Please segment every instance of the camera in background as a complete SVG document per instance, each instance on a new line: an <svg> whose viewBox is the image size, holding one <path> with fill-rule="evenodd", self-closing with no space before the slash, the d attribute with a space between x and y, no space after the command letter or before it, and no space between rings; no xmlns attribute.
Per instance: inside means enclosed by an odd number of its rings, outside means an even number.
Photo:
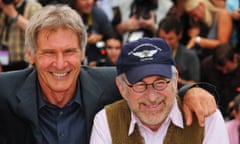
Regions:
<svg viewBox="0 0 240 144"><path fill-rule="evenodd" d="M66 4L70 6L72 6L72 4L73 0L38 0L38 2L42 4L44 6L51 4Z"/></svg>

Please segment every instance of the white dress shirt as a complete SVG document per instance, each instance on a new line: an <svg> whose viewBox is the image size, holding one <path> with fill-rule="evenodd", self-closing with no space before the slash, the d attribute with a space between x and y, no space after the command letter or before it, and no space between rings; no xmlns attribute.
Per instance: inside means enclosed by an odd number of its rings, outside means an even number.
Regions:
<svg viewBox="0 0 240 144"><path fill-rule="evenodd" d="M132 112L131 115L131 121L128 134L130 135L133 131L136 124L139 126L139 130L145 142L145 144L162 144L166 135L169 126L171 122L175 125L181 128L184 128L183 119L181 112L178 107L176 99L175 100L173 107L168 116L159 129L155 132L150 129L141 123L141 122ZM219 110L216 111L216 112L209 116L205 119L205 128L203 144L229 144L229 141L227 131L225 125L224 120ZM93 125L91 138L90 140L90 144L112 144L111 134L110 133L109 129L105 110L103 109L98 113L96 114Z"/></svg>

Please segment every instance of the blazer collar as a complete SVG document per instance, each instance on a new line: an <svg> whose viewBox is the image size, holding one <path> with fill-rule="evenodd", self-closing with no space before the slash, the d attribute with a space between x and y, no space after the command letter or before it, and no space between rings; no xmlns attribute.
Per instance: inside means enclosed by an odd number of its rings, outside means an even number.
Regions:
<svg viewBox="0 0 240 144"><path fill-rule="evenodd" d="M87 134L89 135L91 131L92 122L96 112L97 108L99 105L99 98L103 95L103 91L97 82L89 75L87 70L85 70L82 66L81 70L79 79L80 79L81 88L83 103L85 112L87 128Z"/></svg>
<svg viewBox="0 0 240 144"><path fill-rule="evenodd" d="M25 81L23 83L20 90L17 93L17 97L19 101L15 111L18 116L23 118L28 124L29 122L31 126L33 131L35 134L35 136L39 136L40 137L41 135L39 127L38 117L37 100L37 95L36 84L37 76L36 71L34 68L33 71L27 76Z"/></svg>

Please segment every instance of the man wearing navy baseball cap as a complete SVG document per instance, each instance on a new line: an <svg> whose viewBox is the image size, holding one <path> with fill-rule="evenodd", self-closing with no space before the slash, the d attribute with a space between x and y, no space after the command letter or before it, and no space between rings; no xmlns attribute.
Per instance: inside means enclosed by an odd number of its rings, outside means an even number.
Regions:
<svg viewBox="0 0 240 144"><path fill-rule="evenodd" d="M121 53L116 64L117 68L118 75L124 73L126 74L126 76L130 83L134 83L138 81L144 77L152 75L161 75L171 79L172 75L171 66L176 64L175 63L174 58L173 58L171 49L164 40L157 38L144 38L142 39L138 39L140 40L128 44L123 48Z"/></svg>
<svg viewBox="0 0 240 144"><path fill-rule="evenodd" d="M178 144L207 143L228 144L228 137L223 118L218 110L206 118L205 124L204 128L199 126L195 115L191 126L187 127L184 122L185 120L182 111L182 104L177 95L177 85L178 73L176 69L174 60L171 49L163 39L155 38L143 38L136 41L131 42L125 45L124 46L116 64L118 75L116 78L116 84L123 98L123 99L107 106L96 115L95 117L90 144L104 143L105 144L135 144Z"/></svg>

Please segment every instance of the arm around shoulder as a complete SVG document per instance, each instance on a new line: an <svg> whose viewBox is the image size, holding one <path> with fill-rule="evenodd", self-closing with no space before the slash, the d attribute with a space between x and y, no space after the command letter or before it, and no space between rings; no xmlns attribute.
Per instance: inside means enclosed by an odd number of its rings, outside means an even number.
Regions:
<svg viewBox="0 0 240 144"><path fill-rule="evenodd" d="M201 88L205 90L214 97L217 103L219 100L219 95L217 91L215 86L209 83L205 82L200 82L198 83L192 84L183 86L179 91L178 94L183 101L184 95L185 97L186 92L192 88L197 87Z"/></svg>
<svg viewBox="0 0 240 144"><path fill-rule="evenodd" d="M218 94L215 87L212 85L208 83L195 83L197 84L187 85L180 89L179 94L179 95L183 101L183 109L187 125L191 125L192 123L192 115L193 111L197 116L198 120L200 126L204 126L204 121L206 117L210 115L216 111L217 107L216 101L218 101Z"/></svg>

